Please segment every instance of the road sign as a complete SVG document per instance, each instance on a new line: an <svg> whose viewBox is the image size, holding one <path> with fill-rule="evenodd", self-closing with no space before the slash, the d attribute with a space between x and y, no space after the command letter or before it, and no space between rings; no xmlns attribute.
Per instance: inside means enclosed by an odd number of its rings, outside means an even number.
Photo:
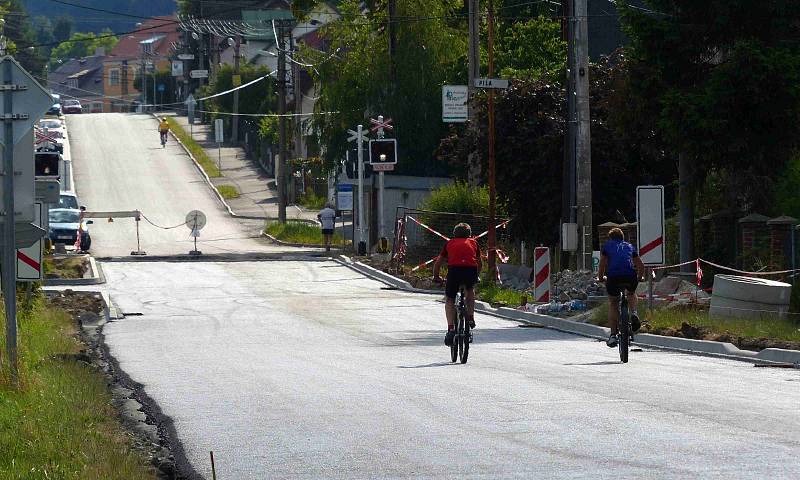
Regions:
<svg viewBox="0 0 800 480"><path fill-rule="evenodd" d="M178 54L177 57L180 60L194 60L195 56L194 54L190 53L180 53L182 54Z"/></svg>
<svg viewBox="0 0 800 480"><path fill-rule="evenodd" d="M3 85L0 89L0 103L4 103L5 95L13 95L13 112L1 112L7 115L20 115L13 125L13 141L16 145L33 127L37 120L42 117L53 104L53 97L26 71L11 56L4 56L0 62L0 72L5 72L5 63L11 63L11 79L3 78L1 83L10 83L10 85ZM0 137L0 144L4 144L4 138Z"/></svg>
<svg viewBox="0 0 800 480"><path fill-rule="evenodd" d="M191 70L190 73L190 77L195 79L202 78L208 78L209 74L208 70Z"/></svg>
<svg viewBox="0 0 800 480"><path fill-rule="evenodd" d="M13 147L14 177L14 192L15 214L14 219L15 223L28 223L34 221L34 210L33 206L35 194L34 179L34 130L30 128L23 138ZM3 201L3 185L0 181L0 205ZM4 146L0 146L0 154L4 154ZM53 154L57 159L60 155L54 152ZM13 129L16 129L16 121Z"/></svg>
<svg viewBox="0 0 800 480"><path fill-rule="evenodd" d="M442 114L443 122L448 123L459 123L468 121L468 86L462 85L446 85L442 87Z"/></svg>
<svg viewBox="0 0 800 480"><path fill-rule="evenodd" d="M164 92L166 88L166 85L164 84L158 84L157 89L160 92Z"/></svg>
<svg viewBox="0 0 800 480"><path fill-rule="evenodd" d="M41 238L28 247L17 249L17 260L16 271L17 281L38 281L42 280L42 267L43 245ZM42 203L36 201L35 208L35 219L34 223L38 226L42 225L44 207Z"/></svg>
<svg viewBox="0 0 800 480"><path fill-rule="evenodd" d="M478 78L474 79L474 86L478 88L493 89L506 89L509 85L509 81L504 79Z"/></svg>
<svg viewBox="0 0 800 480"><path fill-rule="evenodd" d="M395 164L390 164L386 163L388 164L371 164L373 171L377 172L394 171L395 167Z"/></svg>
<svg viewBox="0 0 800 480"><path fill-rule="evenodd" d="M190 94L184 102L187 106L187 115L190 126L194 123L195 112L195 108L197 103L192 94Z"/></svg>
<svg viewBox="0 0 800 480"><path fill-rule="evenodd" d="M173 60L171 63L171 75L174 77L183 76L184 74L184 64L182 61L178 60Z"/></svg>
<svg viewBox="0 0 800 480"><path fill-rule="evenodd" d="M359 141L359 136L358 132L354 130L348 129L347 132L349 135L347 139L348 142L357 141ZM365 141L367 140L366 133L362 130L360 137L360 141Z"/></svg>
<svg viewBox="0 0 800 480"><path fill-rule="evenodd" d="M216 119L215 122L215 140L217 144L223 143L224 140L223 121L222 119Z"/></svg>
<svg viewBox="0 0 800 480"><path fill-rule="evenodd" d="M185 219L187 227L191 230L201 230L206 225L207 221L205 214L201 211L197 210L193 210L187 214Z"/></svg>
<svg viewBox="0 0 800 480"><path fill-rule="evenodd" d="M369 141L370 160L370 164L374 167L377 165L397 164L397 144L396 139L376 139ZM378 169L372 168L376 171L381 171Z"/></svg>
<svg viewBox="0 0 800 480"><path fill-rule="evenodd" d="M58 204L60 196L60 182L56 179L35 179L35 200L47 204Z"/></svg>
<svg viewBox="0 0 800 480"><path fill-rule="evenodd" d="M636 190L637 222L637 235L639 256L646 266L659 266L665 264L665 229L664 206L664 186L638 186Z"/></svg>
<svg viewBox="0 0 800 480"><path fill-rule="evenodd" d="M337 184L337 209L341 211L353 211L353 184Z"/></svg>
<svg viewBox="0 0 800 480"><path fill-rule="evenodd" d="M370 119L370 123L373 125L369 131L377 132L381 137L384 129L392 131L394 127L391 125L392 119L390 118L384 120L382 116L377 119Z"/></svg>

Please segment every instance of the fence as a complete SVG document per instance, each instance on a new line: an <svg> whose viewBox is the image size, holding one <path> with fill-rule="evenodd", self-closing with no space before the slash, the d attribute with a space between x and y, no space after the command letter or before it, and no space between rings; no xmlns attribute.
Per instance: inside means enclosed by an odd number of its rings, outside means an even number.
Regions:
<svg viewBox="0 0 800 480"><path fill-rule="evenodd" d="M397 271L407 266L417 269L431 264L438 255L446 242L452 235L453 227L460 222L468 223L472 229L473 236L478 242L484 255L488 252L487 235L489 220L488 216L422 210L403 207L397 207L396 212L391 267ZM507 219L497 219L496 224L498 256L501 262L507 259L505 252L506 247L510 246Z"/></svg>

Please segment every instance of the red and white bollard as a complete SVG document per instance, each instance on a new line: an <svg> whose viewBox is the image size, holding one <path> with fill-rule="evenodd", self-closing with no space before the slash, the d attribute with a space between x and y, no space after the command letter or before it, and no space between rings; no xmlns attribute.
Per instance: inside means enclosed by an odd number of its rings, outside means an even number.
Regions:
<svg viewBox="0 0 800 480"><path fill-rule="evenodd" d="M546 303L550 301L550 253L548 247L536 247L534 251L534 301Z"/></svg>

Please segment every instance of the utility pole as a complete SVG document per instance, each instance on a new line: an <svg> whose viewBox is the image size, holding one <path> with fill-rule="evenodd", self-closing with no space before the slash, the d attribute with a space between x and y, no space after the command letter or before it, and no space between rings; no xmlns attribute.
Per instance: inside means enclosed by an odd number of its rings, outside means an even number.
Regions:
<svg viewBox="0 0 800 480"><path fill-rule="evenodd" d="M566 81L567 101L566 120L567 126L564 144L564 150L562 202L562 223L577 223L576 195L576 155L575 142L577 127L575 104L575 74L577 70L575 63L575 40L574 36L575 28L574 0L562 0L562 36L567 42L567 58ZM564 260L564 265L568 267L572 262ZM575 254L568 254L570 258L575 259Z"/></svg>
<svg viewBox="0 0 800 480"><path fill-rule="evenodd" d="M477 129L477 119L476 110L473 106L472 101L476 90L474 85L475 79L480 77L480 53L479 30L479 0L468 0L469 33L468 74L468 108L470 124L470 128ZM478 151L472 151L468 156L468 181L470 185L479 185L481 173L480 156Z"/></svg>
<svg viewBox="0 0 800 480"><path fill-rule="evenodd" d="M575 143L576 155L576 198L578 233L581 237L579 242L580 254L578 266L583 270L592 268L592 239L593 225L592 208L590 112L589 83L588 28L588 11L587 0L574 0L575 19L574 38L576 47L575 52L575 105L577 126Z"/></svg>
<svg viewBox="0 0 800 480"><path fill-rule="evenodd" d="M388 13L387 28L389 40L389 48L388 52L390 64L390 87L393 91L396 84L396 61L395 61L397 42L397 30L395 26L394 19L396 16L396 0L388 0Z"/></svg>
<svg viewBox="0 0 800 480"><path fill-rule="evenodd" d="M491 280L494 283L496 276L496 218L495 163L495 141L494 108L494 89L489 89L487 93L488 97L488 111L489 145L488 150L489 160L488 171L489 181L489 220L487 240L488 242L488 267ZM488 0L488 71L489 78L493 78L494 74L494 12L493 10L494 0Z"/></svg>
<svg viewBox="0 0 800 480"><path fill-rule="evenodd" d="M233 91L233 108L231 140L234 145L238 142L239 118L238 114L239 112L239 89ZM240 69L240 51L241 37L237 34L235 38L234 57L234 79L233 86L238 88L241 84Z"/></svg>
<svg viewBox="0 0 800 480"><path fill-rule="evenodd" d="M120 86L121 84L121 97L123 100L123 104L120 106L121 112L126 104L131 105L127 103L128 89L128 60L122 60L121 63ZM112 105L112 111L114 110ZM127 107L126 110L130 110Z"/></svg>
<svg viewBox="0 0 800 480"><path fill-rule="evenodd" d="M16 272L17 256L15 232L14 177L14 139L12 90L7 90L4 95L4 111L7 116L4 121L3 176L3 191L5 208L3 229L2 278L2 289L5 305L6 329L6 351L12 383L16 385L18 380L17 357L17 329L16 316L17 312L16 297ZM5 61L3 65L3 84L9 89L13 83L12 61Z"/></svg>
<svg viewBox="0 0 800 480"><path fill-rule="evenodd" d="M284 39L284 25L282 20L278 20L276 23L278 30L279 45L275 46L278 50L278 98L279 128L279 160L276 178L278 197L278 215L280 223L286 223L286 209L287 205L286 184L286 175L287 163L286 159L287 151L287 142L285 118L286 108L286 84L287 80L285 44Z"/></svg>

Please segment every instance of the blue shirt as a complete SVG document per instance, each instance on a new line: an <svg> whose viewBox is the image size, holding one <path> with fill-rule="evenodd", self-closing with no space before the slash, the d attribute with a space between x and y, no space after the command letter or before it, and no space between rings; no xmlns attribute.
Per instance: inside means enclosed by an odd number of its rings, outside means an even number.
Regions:
<svg viewBox="0 0 800 480"><path fill-rule="evenodd" d="M627 277L636 275L636 271L633 264L633 258L639 256L636 248L630 243L620 240L609 239L602 247L601 254L608 258L608 262L607 277Z"/></svg>

